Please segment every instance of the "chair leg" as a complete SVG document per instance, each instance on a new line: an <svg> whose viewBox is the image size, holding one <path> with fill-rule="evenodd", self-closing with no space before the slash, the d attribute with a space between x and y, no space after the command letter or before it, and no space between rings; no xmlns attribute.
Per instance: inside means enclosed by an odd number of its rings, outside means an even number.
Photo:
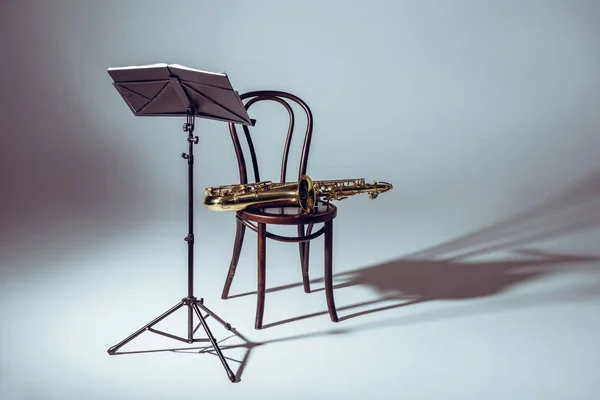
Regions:
<svg viewBox="0 0 600 400"><path fill-rule="evenodd" d="M223 299L228 299L229 293L239 260L242 248L245 232L246 226L237 219L236 234L232 257L228 273L221 297Z"/></svg>
<svg viewBox="0 0 600 400"><path fill-rule="evenodd" d="M330 316L332 322L339 322L335 305L333 291L332 267L333 251L333 221L329 221L325 223L324 254L325 261L324 266L325 289L328 308Z"/></svg>
<svg viewBox="0 0 600 400"><path fill-rule="evenodd" d="M262 329L263 319L266 288L266 224L262 223L258 223L258 236L257 240L258 244L258 252L257 250L258 257L257 264L258 269L257 284L257 304L255 324L255 329Z"/></svg>
<svg viewBox="0 0 600 400"><path fill-rule="evenodd" d="M305 293L310 293L309 263L309 259L310 241L304 242L299 242L300 257L302 273L302 277L304 289ZM313 224L308 224L308 230L305 234L304 225L298 225L298 233L299 237L303 237L306 235L310 235Z"/></svg>

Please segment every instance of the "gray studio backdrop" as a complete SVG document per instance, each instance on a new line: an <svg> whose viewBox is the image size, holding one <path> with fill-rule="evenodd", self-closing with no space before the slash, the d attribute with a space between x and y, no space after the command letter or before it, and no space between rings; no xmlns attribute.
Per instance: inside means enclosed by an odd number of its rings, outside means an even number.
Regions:
<svg viewBox="0 0 600 400"><path fill-rule="evenodd" d="M600 3L596 1L430 1L168 1L6 0L0 3L0 277L15 296L26 277L56 274L75 267L68 259L110 251L114 245L169 225L163 236L179 247L185 228L185 162L178 156L187 147L180 119L135 117L112 86L107 67L162 62L227 73L238 92L263 89L287 90L303 98L314 110L315 130L307 173L314 179L366 178L393 182L394 190L373 202L361 196L340 202L340 220L336 238L338 267L350 269L416 252L563 195L557 207L595 200L596 205L563 230L552 228L545 239L567 252L597 252L600 128ZM204 187L235 183L239 177L226 123L200 120L197 124L197 198ZM286 114L276 106L254 106L256 147L264 170L262 179L278 180ZM218 248L223 265L209 272L224 277L235 228L231 215L209 213L199 205L199 248ZM564 232L572 234L570 241L560 241ZM246 260L254 261L252 243ZM292 155L290 163L297 166L298 154Z"/></svg>

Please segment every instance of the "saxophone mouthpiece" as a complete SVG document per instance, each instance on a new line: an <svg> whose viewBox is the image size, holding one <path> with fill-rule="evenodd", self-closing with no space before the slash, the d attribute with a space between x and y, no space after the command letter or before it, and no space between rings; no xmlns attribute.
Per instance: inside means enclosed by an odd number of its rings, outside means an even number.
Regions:
<svg viewBox="0 0 600 400"><path fill-rule="evenodd" d="M375 189L374 191L369 193L369 198L371 199L375 199L380 195L378 194L384 193L393 189L393 185L391 183L385 182L379 182L375 181L374 184Z"/></svg>

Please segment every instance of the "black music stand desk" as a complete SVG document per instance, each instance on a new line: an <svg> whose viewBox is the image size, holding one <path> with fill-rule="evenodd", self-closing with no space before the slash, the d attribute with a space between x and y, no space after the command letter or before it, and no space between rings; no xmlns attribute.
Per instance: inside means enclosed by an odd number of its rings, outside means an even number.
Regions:
<svg viewBox="0 0 600 400"><path fill-rule="evenodd" d="M188 343L203 342L210 342L232 382L236 381L235 375L230 368L207 324L206 319L212 317L227 329L231 331L231 325L223 320L204 305L204 301L194 296L193 278L194 266L193 171L194 158L193 145L198 143L199 137L193 135L196 117L244 125L254 125L255 121L250 119L238 93L234 91L226 74L202 71L174 64L152 64L152 65L109 68L108 72L113 80L114 86L136 116L158 116L187 117L182 129L187 132L188 152L180 154L188 162L188 234L184 239L188 246L188 295L170 309L119 343L108 349L108 354L115 355L120 348L146 331ZM184 306L188 307L187 339L152 327ZM193 336L201 325L208 338L197 339ZM194 313L198 319L198 324L194 329Z"/></svg>

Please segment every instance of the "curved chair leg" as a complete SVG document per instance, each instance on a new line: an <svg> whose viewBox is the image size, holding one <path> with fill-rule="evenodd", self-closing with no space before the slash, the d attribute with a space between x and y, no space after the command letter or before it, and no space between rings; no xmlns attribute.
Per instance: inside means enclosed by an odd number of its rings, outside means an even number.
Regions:
<svg viewBox="0 0 600 400"><path fill-rule="evenodd" d="M305 293L310 293L309 263L309 259L310 241L304 242L299 242L300 257L302 272L302 277L304 289ZM298 225L298 236L303 237L306 235L310 235L313 225L314 224L309 224L306 234L304 230L304 225Z"/></svg>
<svg viewBox="0 0 600 400"><path fill-rule="evenodd" d="M325 289L329 314L332 322L339 322L335 305L333 291L332 267L333 251L333 221L329 221L325 223L324 254L325 261L324 262L324 267Z"/></svg>
<svg viewBox="0 0 600 400"><path fill-rule="evenodd" d="M257 295L257 304L255 324L255 329L262 329L266 288L266 224L262 223L258 223L258 236L257 240L258 246L258 258Z"/></svg>
<svg viewBox="0 0 600 400"><path fill-rule="evenodd" d="M236 234L233 251L232 257L228 273L221 297L223 299L227 299L229 295L230 288L236 271L237 266L240 256L244 238L246 226L242 223L236 219L237 224L236 229Z"/></svg>

